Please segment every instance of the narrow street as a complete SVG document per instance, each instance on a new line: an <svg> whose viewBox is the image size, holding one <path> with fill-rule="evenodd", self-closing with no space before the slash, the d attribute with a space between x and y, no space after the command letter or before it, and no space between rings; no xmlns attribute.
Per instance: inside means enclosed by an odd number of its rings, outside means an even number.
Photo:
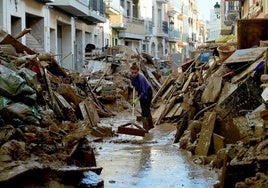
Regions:
<svg viewBox="0 0 268 188"><path fill-rule="evenodd" d="M127 187L138 187L147 188L152 187L156 188L183 187L190 187L203 188L212 187L217 181L217 175L214 169L210 169L209 166L194 164L191 154L185 151L179 149L178 145L173 143L176 128L173 124L161 124L152 130L145 137L133 136L121 134L106 141L95 143L97 165L103 167L101 175L104 181L104 187L110 188Z"/></svg>

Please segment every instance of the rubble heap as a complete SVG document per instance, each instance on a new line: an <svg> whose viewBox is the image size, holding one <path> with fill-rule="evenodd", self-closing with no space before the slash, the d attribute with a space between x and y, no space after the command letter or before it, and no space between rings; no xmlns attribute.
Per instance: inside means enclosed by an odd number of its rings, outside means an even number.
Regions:
<svg viewBox="0 0 268 188"><path fill-rule="evenodd" d="M219 49L218 46L211 48L205 48L194 58L183 64L179 69L179 73L177 77L172 76L168 77L153 99L153 105L157 108L154 115L157 124L164 121L177 122L177 132L174 139L175 144L179 142L180 148L189 150L192 154L196 156L195 162L201 164L209 164L219 169L219 183L214 187L235 187L236 183L241 185L245 178L256 176L261 177L266 176L266 170L267 156L266 152L267 132L267 111L266 107L267 95L267 47L257 47L245 49L233 49L236 45L227 43L223 44L225 49L232 49L231 54L228 50L220 52L218 57L214 53L215 49ZM254 181L245 181L245 187L254 185ZM204 61L203 55L209 53L211 57ZM261 187L268 184L264 180Z"/></svg>
<svg viewBox="0 0 268 188"><path fill-rule="evenodd" d="M89 171L100 174L102 167L97 167L93 150L87 137L91 135L101 135L105 130L100 131L97 125L100 117L110 117L114 115L98 98L88 83L88 78L76 72L71 72L60 67L53 54L47 53L38 53L22 44L14 37L8 34L4 33L0 45L0 107L0 161L1 167L0 180L0 184L4 186L10 186L18 181L28 181L20 179L28 175L33 176L36 172L44 174L48 172L59 178L65 175L72 175L80 172ZM81 180L76 177L72 183L77 184ZM104 184L101 179L97 184ZM24 31L18 36L22 36L26 33ZM75 168L68 168L71 166L75 166Z"/></svg>
<svg viewBox="0 0 268 188"><path fill-rule="evenodd" d="M113 136L114 132L111 127L99 126L100 118L112 116L131 107L128 99L131 92L128 68L131 62L145 60L140 54L132 52L125 47L119 46L113 47L117 52L117 56L112 56L108 53L104 56L99 55L94 59L89 60L81 72L73 72L60 67L54 54L43 52L38 52L20 43L18 39L26 34L29 35L30 29L26 29L14 37L6 33L1 33L0 50L0 160L0 185L7 186L12 186L18 182L28 182L24 179L27 175L32 176L39 174L36 182L37 186L41 177L54 176L50 179L64 178L57 182L69 180L65 176L75 176L71 182L63 182L67 184L81 184L82 172L89 172L100 174L102 168L97 166L93 149L90 142L104 136ZM152 76L156 69L148 60L150 69L143 67L144 73ZM151 77L152 82L158 87L162 84ZM100 187L103 183L103 179L94 183Z"/></svg>
<svg viewBox="0 0 268 188"><path fill-rule="evenodd" d="M142 71L154 88L154 96L152 103L155 126L165 121L174 122L178 128L173 143L179 143L180 148L188 150L195 156L195 162L199 164L209 164L219 170L219 183L214 187L257 186L267 186L266 161L267 124L268 116L266 105L268 76L267 72L267 48L258 46L253 48L241 49L236 49L235 44L226 44L203 49L201 53L184 63L175 74L164 76L160 75L150 55L144 53L134 52L121 45L107 50L120 52L118 56L112 55L108 52L102 56L92 56L81 72L71 72L59 66L53 54L47 53L38 53L20 43L17 39L30 31L26 30L15 37L5 33L0 42L0 131L0 160L1 166L0 185L12 184L25 175L32 175L36 172L53 173L58 178L87 171L100 173L101 168L97 167L94 154L94 149L90 147L90 140L105 136L115 136L111 127L100 127L98 123L102 117L111 117L122 111L130 109L131 92L128 68L132 62L139 62ZM102 67L97 70L94 64Z"/></svg>

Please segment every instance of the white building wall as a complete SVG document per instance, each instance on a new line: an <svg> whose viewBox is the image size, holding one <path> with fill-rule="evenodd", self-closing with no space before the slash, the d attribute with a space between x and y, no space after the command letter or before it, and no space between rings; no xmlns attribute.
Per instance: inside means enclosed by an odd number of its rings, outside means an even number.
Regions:
<svg viewBox="0 0 268 188"><path fill-rule="evenodd" d="M80 66L75 66L75 62L76 64L78 60L73 57L78 57L76 53L78 48L80 53L79 57L83 59L81 63L83 63L85 55L84 51L86 44L91 43L95 44L98 49L101 49L105 44L106 39L109 39L109 30L105 30L105 28L94 25L89 25L75 18L58 11L52 7L50 7L36 1L30 0L17 0L17 5L14 0L0 0L0 29L2 29L8 33L14 35L26 28L26 14L30 14L39 17L43 22L43 28L40 28L40 33L38 34L39 28L36 28L35 33L42 41L42 45L44 50L48 52L55 53L59 52L59 47L62 47L61 54L57 54L57 60L64 61L59 63L68 69L73 69ZM57 27L58 24L62 25L62 31L63 37L62 44L58 44ZM17 28L18 23L12 30L12 17L17 19L22 23L18 25L21 27ZM24 44L26 44L26 37L24 36L19 40ZM79 35L75 34L77 29L79 30ZM81 42L75 43L77 38Z"/></svg>
<svg viewBox="0 0 268 188"><path fill-rule="evenodd" d="M210 18L208 24L207 23L208 36L206 41L213 41L220 36L221 23L220 19L217 19L216 15L213 9L211 9L210 12Z"/></svg>

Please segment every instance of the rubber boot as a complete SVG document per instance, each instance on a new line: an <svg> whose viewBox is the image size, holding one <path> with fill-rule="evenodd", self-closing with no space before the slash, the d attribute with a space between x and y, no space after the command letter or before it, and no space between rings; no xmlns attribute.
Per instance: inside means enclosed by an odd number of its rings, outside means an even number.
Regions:
<svg viewBox="0 0 268 188"><path fill-rule="evenodd" d="M143 117L142 119L143 127L146 131L147 133L149 130L149 121L147 117Z"/></svg>
<svg viewBox="0 0 268 188"><path fill-rule="evenodd" d="M149 116L148 118L149 126L149 130L154 128L154 124L153 121L152 116Z"/></svg>

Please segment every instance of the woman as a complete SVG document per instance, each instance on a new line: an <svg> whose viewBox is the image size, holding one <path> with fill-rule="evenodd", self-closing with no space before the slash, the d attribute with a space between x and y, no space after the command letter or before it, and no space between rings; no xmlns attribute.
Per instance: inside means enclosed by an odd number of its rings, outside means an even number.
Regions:
<svg viewBox="0 0 268 188"><path fill-rule="evenodd" d="M140 104L142 112L142 117L143 127L147 132L154 127L151 114L151 108L150 110L152 98L152 88L151 86L145 77L145 76L139 73L139 66L135 63L134 62L130 68L131 74L130 78L132 86L137 90L138 94L138 98L136 98L133 102L134 106L135 105L140 101Z"/></svg>

